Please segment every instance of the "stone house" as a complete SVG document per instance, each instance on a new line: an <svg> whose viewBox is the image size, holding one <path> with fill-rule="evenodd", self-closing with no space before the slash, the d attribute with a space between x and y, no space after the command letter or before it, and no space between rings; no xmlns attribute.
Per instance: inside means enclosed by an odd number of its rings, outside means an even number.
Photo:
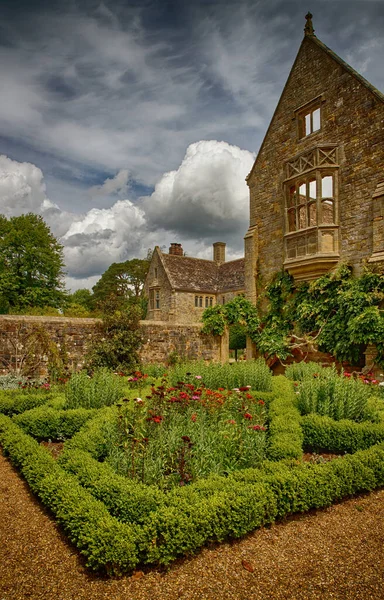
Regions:
<svg viewBox="0 0 384 600"><path fill-rule="evenodd" d="M154 321L171 321L175 323L196 323L200 321L204 309L219 303L225 303L236 295L244 292L244 258L226 262L225 257L226 243L216 241L213 245L213 260L206 260L185 256L181 244L172 242L168 253L163 253L157 245L155 248L144 287L145 292L149 300L146 319Z"/></svg>
<svg viewBox="0 0 384 600"><path fill-rule="evenodd" d="M365 262L384 268L384 96L315 36L311 14L306 17L305 35L253 167L246 180L250 189L250 225L245 237L245 285L247 297L253 301L275 273L284 269L290 272L297 281L315 279L342 262L351 265L355 274L359 274Z"/></svg>

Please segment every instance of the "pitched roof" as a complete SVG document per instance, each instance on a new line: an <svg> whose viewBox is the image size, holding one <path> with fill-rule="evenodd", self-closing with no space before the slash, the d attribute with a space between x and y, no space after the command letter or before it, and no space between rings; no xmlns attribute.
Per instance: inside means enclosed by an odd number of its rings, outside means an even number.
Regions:
<svg viewBox="0 0 384 600"><path fill-rule="evenodd" d="M168 276L171 286L175 289L186 291L217 293L223 291L238 290L244 288L244 259L240 259L224 263L219 266L215 261L182 256L159 253L163 264Z"/></svg>
<svg viewBox="0 0 384 600"><path fill-rule="evenodd" d="M221 264L219 268L219 274L218 291L222 292L240 289L244 289L245 285L245 277L244 258L239 259Z"/></svg>

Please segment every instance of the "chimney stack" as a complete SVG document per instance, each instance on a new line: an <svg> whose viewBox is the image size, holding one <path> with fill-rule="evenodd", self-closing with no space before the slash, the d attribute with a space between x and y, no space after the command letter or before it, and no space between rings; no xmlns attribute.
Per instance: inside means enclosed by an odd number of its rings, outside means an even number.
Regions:
<svg viewBox="0 0 384 600"><path fill-rule="evenodd" d="M225 255L226 243L222 242L215 242L217 243L213 243L213 260L219 265L225 263Z"/></svg>
<svg viewBox="0 0 384 600"><path fill-rule="evenodd" d="M170 244L169 253L171 255L182 256L184 255L182 245L179 243L172 243Z"/></svg>

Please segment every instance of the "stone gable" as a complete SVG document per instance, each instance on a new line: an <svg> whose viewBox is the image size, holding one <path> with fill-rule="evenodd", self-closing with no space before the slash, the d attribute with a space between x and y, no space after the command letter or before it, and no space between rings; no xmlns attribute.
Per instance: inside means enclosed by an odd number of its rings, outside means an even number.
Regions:
<svg viewBox="0 0 384 600"><path fill-rule="evenodd" d="M236 295L244 292L244 259L225 262L225 243L217 242L214 246L214 260L207 260L184 256L180 244L172 244L169 254L163 253L157 246L154 252L145 285L145 291L149 299L149 304L146 319L154 321L173 321L177 323L195 323L200 322L202 313L205 309L218 303L225 303Z"/></svg>
<svg viewBox="0 0 384 600"><path fill-rule="evenodd" d="M251 172L247 179L250 190L250 226L245 238L245 282L247 296L254 301L272 275L283 268L291 272L297 280L316 278L342 261L351 265L357 275L366 260L383 264L384 236L382 221L384 166L384 96L312 34L307 34L303 41Z"/></svg>

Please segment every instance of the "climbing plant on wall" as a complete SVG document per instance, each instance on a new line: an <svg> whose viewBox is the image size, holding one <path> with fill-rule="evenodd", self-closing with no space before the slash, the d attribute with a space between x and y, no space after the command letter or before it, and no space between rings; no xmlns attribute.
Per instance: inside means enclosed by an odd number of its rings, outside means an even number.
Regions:
<svg viewBox="0 0 384 600"><path fill-rule="evenodd" d="M257 349L266 357L276 356L282 361L296 351L320 350L331 353L335 358L341 361L346 360L356 364L363 349L369 342L375 344L378 352L377 362L384 365L384 275L367 270L359 277L353 277L350 268L341 264L337 269L312 282L295 285L291 276L285 272L278 273L267 287L257 307L240 295L224 305L217 305L203 312L203 332L222 335L226 326L238 323L246 327L247 334L256 345Z"/></svg>

